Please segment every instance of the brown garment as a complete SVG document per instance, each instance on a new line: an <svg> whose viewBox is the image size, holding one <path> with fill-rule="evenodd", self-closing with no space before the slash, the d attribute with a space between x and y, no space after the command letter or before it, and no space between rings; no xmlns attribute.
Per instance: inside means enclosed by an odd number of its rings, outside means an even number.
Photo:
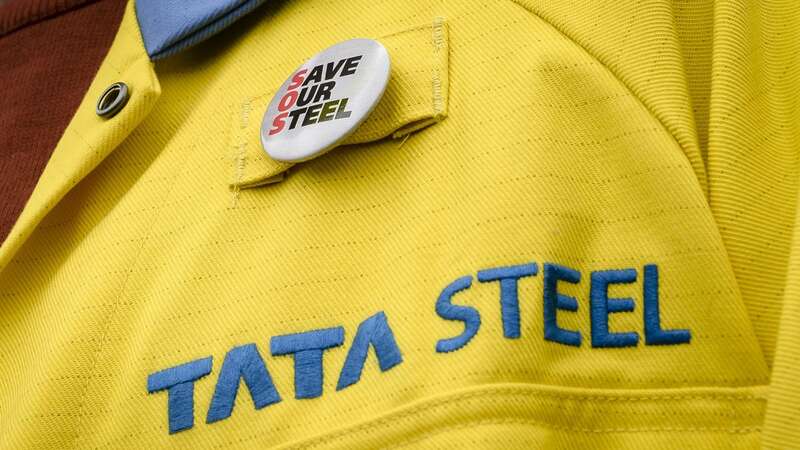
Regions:
<svg viewBox="0 0 800 450"><path fill-rule="evenodd" d="M0 242L5 240L31 194L55 147L81 101L113 40L123 16L126 0L12 0L0 6Z"/></svg>

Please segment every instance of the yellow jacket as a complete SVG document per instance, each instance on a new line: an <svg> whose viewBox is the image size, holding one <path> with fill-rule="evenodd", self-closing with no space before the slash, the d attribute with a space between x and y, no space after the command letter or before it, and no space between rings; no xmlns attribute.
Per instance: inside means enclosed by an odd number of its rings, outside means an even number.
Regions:
<svg viewBox="0 0 800 450"><path fill-rule="evenodd" d="M657 0L605 1L475 0L296 0L267 3L203 44L153 63L146 52L131 1L117 38L0 253L0 446L7 448L304 447L585 448L800 448L800 226L796 223L799 173L800 5L796 0ZM365 123L342 145L323 156L295 165L270 160L258 141L262 117L275 91L298 65L322 49L353 36L376 39L386 47L393 63L387 92ZM130 86L130 100L113 119L96 116L94 103L107 86L119 80Z"/></svg>

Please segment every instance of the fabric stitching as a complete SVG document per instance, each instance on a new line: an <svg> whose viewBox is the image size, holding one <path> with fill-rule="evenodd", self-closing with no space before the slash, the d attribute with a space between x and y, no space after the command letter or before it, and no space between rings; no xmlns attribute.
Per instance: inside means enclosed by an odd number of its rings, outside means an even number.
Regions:
<svg viewBox="0 0 800 450"><path fill-rule="evenodd" d="M441 57L439 54L445 43L443 41L444 37L443 22L443 18L437 17L434 21L432 27L433 57L432 90L434 119L438 119L443 112L443 101L441 75Z"/></svg>
<svg viewBox="0 0 800 450"><path fill-rule="evenodd" d="M479 420L469 421L462 424L439 428L435 430L400 442L394 445L387 447L387 449L400 448L427 440L435 436L449 432L473 427L474 426L497 425L503 425L510 424L536 426L545 426L550 429L582 433L593 433L597 434L626 432L627 433L660 431L675 432L720 431L724 431L730 434L746 434L758 432L762 429L758 426L750 427L659 427L621 429L611 428L599 429L553 426L541 421L517 419L490 419L486 420Z"/></svg>
<svg viewBox="0 0 800 450"><path fill-rule="evenodd" d="M656 122L660 124L662 128L672 139L679 147L690 166L693 167L689 152L662 120L644 101L613 69L603 62L600 58L555 24L538 14L521 3L522 0L506 0L523 9L541 20L565 38L583 50L588 55L613 75L614 79L630 93L633 98L637 99L640 104ZM697 183L704 195L708 194L707 189L703 188L703 184L698 178Z"/></svg>
<svg viewBox="0 0 800 450"><path fill-rule="evenodd" d="M234 148L235 146L233 165L234 163L234 182L232 192L232 198L231 209L236 209L240 193L240 189L246 168L247 160L247 153L246 155L247 143L246 138L243 134L243 130L247 129L248 120L252 102L248 100L241 104L239 112L239 128L235 134L235 139Z"/></svg>
<svg viewBox="0 0 800 450"><path fill-rule="evenodd" d="M761 396L753 394L744 394L740 395L715 393L706 394L668 395L661 396L655 395L636 397L614 396L603 397L601 393L596 396L580 395L565 393L532 391L519 388L496 388L482 391L456 395L418 404L405 410L387 414L379 419L340 429L332 433L290 446L290 448L309 448L333 442L362 431L381 427L406 418L417 416L421 413L443 408L456 403L501 395L532 397L536 399L547 398L555 400L578 401L589 401L597 403L626 403L647 401L684 400L756 401L763 404L767 400ZM625 432L629 430L624 427L613 429L617 432ZM669 430L669 426L664 428L654 428L646 431ZM254 435L249 439L253 439L259 435Z"/></svg>
<svg viewBox="0 0 800 450"><path fill-rule="evenodd" d="M75 427L75 436L72 442L73 446L77 442L81 435L81 427L86 416L85 411L88 402L86 397L92 380L96 377L95 372L108 335L111 327L111 323L121 303L121 299L124 293L133 272L133 269L137 264L149 239L150 234L164 209L165 208L161 207L156 211L155 216L142 236L142 242L126 272L126 276L122 282L118 293L113 302L112 308L105 318L105 325L98 340L97 348L92 355L93 360L90 368L87 373L88 375L80 396L81 402L78 411L78 422ZM171 183L164 193L160 202L161 206L166 200L174 187L177 183L179 176L188 162L189 158L183 158L181 165Z"/></svg>

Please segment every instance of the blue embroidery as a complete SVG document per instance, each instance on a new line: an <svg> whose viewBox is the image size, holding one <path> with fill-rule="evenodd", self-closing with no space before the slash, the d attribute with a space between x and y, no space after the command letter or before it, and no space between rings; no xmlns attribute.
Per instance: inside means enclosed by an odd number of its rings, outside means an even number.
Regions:
<svg viewBox="0 0 800 450"><path fill-rule="evenodd" d="M481 321L479 311L473 307L454 305L451 302L452 298L457 292L470 288L472 283L472 276L465 276L455 280L443 290L437 300L435 308L438 315L447 320L455 320L464 322L465 330L461 335L451 338L439 340L436 345L436 351L440 353L458 350L469 342L479 330Z"/></svg>
<svg viewBox="0 0 800 450"><path fill-rule="evenodd" d="M149 394L166 389L168 390L168 410L169 434L192 428L194 423L194 382L210 373L212 369L212 357L206 357L150 374L147 381L147 387Z"/></svg>
<svg viewBox="0 0 800 450"><path fill-rule="evenodd" d="M557 310L578 311L578 303L576 298L558 293L558 281L564 281L575 284L580 282L581 276L580 272L567 267L545 262L543 272L543 301L544 335L545 340L573 346L579 347L582 341L581 332L560 328L557 322Z"/></svg>
<svg viewBox="0 0 800 450"><path fill-rule="evenodd" d="M247 344L232 349L226 354L207 415L206 423L211 423L228 418L232 413L240 383L240 378L244 379L256 409L260 409L271 404L279 402L281 398L275 387L264 362L255 344Z"/></svg>
<svg viewBox="0 0 800 450"><path fill-rule="evenodd" d="M643 289L644 307L645 345L671 345L689 343L691 339L691 331L686 329L662 330L660 323L659 290L659 280L658 267L652 264L644 266L644 285Z"/></svg>
<svg viewBox="0 0 800 450"><path fill-rule="evenodd" d="M477 277L480 282L500 281L500 287L501 315L503 324L504 336L507 338L519 338L521 334L520 329L520 315L518 295L518 280L523 277L528 277L538 274L538 266L534 263L529 264L519 265L480 270L477 274Z"/></svg>
<svg viewBox="0 0 800 450"><path fill-rule="evenodd" d="M592 272L590 290L592 346L598 348L637 346L639 336L637 332L610 333L608 326L608 313L629 312L634 310L634 301L629 298L608 298L608 286L611 284L635 282L637 275L635 269L626 269L622 270L612 270Z"/></svg>
<svg viewBox="0 0 800 450"><path fill-rule="evenodd" d="M323 385L323 369L322 362L324 350L342 345L344 338L344 331L343 327L332 328L315 330L301 333L276 336L271 339L271 353L275 356L294 354L295 384L295 398L299 399L319 397L322 393Z"/></svg>
<svg viewBox="0 0 800 450"><path fill-rule="evenodd" d="M282 400L256 344L251 343L232 348L225 356L207 413L206 422L212 423L229 418L232 414L242 379L257 410ZM302 399L321 397L323 393L323 359L325 350L343 345L345 329L340 326L272 337L269 349L274 356L293 355L295 398ZM636 347L639 341L639 332L609 332L609 314L634 311L635 304L632 298L609 298L609 286L613 284L629 284L637 281L637 271L632 269L592 271L589 292L589 311L591 322L591 346L595 348ZM340 391L360 382L371 347L382 373L405 362L385 312L380 311L362 321L359 325L339 374L335 390ZM168 390L168 414L170 435L194 426L194 382L212 372L212 357L207 357L150 374L147 380L148 393ZM580 271L552 263L543 263L543 331L545 340L575 347L582 346L582 334L578 331L559 327L557 317L559 310L577 312L580 304L576 298L559 293L559 281L578 285L583 277ZM512 339L521 337L519 279L537 275L539 266L535 263L481 269L476 275L480 283L499 282L503 337ZM444 320L463 322L464 330L457 336L437 340L435 348L437 353L455 352L465 346L477 335L481 325L481 317L478 308L453 303L453 296L472 287L472 276L463 276L453 281L443 289L436 300L435 313ZM672 345L689 343L692 337L689 329L662 329L659 300L659 266L649 263L643 270L644 345Z"/></svg>
<svg viewBox="0 0 800 450"><path fill-rule="evenodd" d="M373 346L381 371L386 371L402 362L402 356L384 312L380 312L370 317L360 324L340 374L337 386L337 392L359 381L365 364L370 345Z"/></svg>

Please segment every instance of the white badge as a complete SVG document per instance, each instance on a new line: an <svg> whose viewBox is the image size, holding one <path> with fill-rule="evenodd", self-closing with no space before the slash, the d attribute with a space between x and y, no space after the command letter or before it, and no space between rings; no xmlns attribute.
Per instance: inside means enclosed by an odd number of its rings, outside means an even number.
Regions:
<svg viewBox="0 0 800 450"><path fill-rule="evenodd" d="M313 158L331 149L354 131L365 120L381 98L389 80L390 70L390 59L387 51L379 42L368 39L353 39L336 44L315 55L293 73L278 90L265 113L261 128L261 140L263 148L272 159L288 162L298 162Z"/></svg>

